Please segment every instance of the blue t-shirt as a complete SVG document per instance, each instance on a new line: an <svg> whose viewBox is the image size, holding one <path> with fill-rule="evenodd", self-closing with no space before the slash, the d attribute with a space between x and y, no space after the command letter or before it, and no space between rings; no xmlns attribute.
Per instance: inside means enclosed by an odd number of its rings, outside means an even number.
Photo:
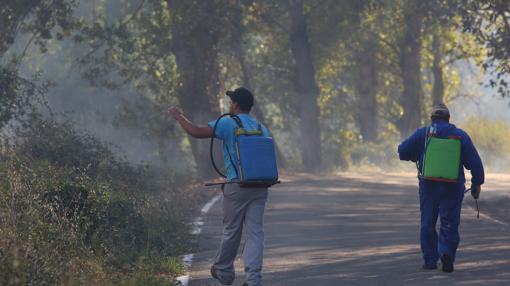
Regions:
<svg viewBox="0 0 510 286"><path fill-rule="evenodd" d="M231 181L238 178L235 167L232 165L232 161L236 162L238 160L236 151L235 140L235 136L234 132L236 127L239 127L233 118L229 117L223 117L219 122L215 133L215 137L223 141L223 151L225 166L227 173L227 181ZM238 116L243 124L243 128L248 131L253 131L258 129L259 123L253 117L248 114L239 114ZM264 125L260 124L262 130L263 136L270 137L271 135L268 129ZM215 128L214 127L216 120L208 123L211 128Z"/></svg>

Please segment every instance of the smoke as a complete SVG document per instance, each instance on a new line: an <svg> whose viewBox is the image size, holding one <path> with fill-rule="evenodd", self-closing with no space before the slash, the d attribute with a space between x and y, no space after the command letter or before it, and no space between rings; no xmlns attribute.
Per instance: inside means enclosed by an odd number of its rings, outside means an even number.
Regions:
<svg viewBox="0 0 510 286"><path fill-rule="evenodd" d="M456 123L461 124L471 117L481 117L493 120L503 120L510 125L510 98L504 98L497 92L497 88L494 88L488 85L489 81L494 78L491 71L484 71L477 67L475 63L471 61L464 61L454 65L459 72L461 80L461 84L459 89L459 93L450 104L450 108L452 112L452 118ZM505 80L510 80L508 75Z"/></svg>
<svg viewBox="0 0 510 286"><path fill-rule="evenodd" d="M462 81L460 89L461 96L457 97L451 102L449 107L451 111L452 121L458 127L464 129L471 129L476 137L473 140L478 149L484 163L489 170L500 172L508 171L510 164L510 156L503 150L510 150L510 134L507 134L510 129L510 98L504 98L496 91L498 90L487 85L491 78L490 71L479 76L471 72L477 68L471 63L464 66L460 69ZM482 139L488 139L489 136L501 140L495 140L495 146L484 146ZM485 130L473 130L471 125L475 122L483 122L487 125L480 124L476 125L478 129L482 128ZM482 134L486 138L478 138L478 142L475 134ZM502 127L498 131L497 126Z"/></svg>
<svg viewBox="0 0 510 286"><path fill-rule="evenodd" d="M169 120L167 125L164 121L164 107L155 108L156 104L129 83L123 83L119 89L113 90L102 87L92 86L90 82L82 77L82 70L76 60L87 51L85 47L75 43L71 39L61 41L49 41L48 46L48 52L43 54L37 46L33 45L29 47L20 67L20 74L24 77L29 78L34 74L40 72L42 76L41 81L50 81L54 83L46 95L47 103L52 112L58 115L57 119L73 122L77 129L87 132L103 141L113 145L113 150L118 156L122 157L135 164L143 163L163 167L168 167L179 173L188 171L193 160L190 154L182 148L182 133L176 134ZM19 36L5 58L12 54L19 54L25 47L29 36ZM157 119L168 127L159 136L150 130L152 122ZM121 116L122 112L128 109L134 111L129 122ZM48 115L48 110L42 107L41 112Z"/></svg>

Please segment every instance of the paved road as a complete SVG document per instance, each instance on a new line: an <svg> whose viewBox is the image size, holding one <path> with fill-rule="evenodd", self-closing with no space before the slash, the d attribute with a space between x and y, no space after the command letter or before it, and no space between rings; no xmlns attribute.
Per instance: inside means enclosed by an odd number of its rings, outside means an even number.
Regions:
<svg viewBox="0 0 510 286"><path fill-rule="evenodd" d="M500 220L494 220L484 215L477 221L475 211L469 207L471 198L466 196L461 223L461 240L455 273L445 274L439 271L420 271L422 263L419 246L419 213L416 180L412 175L386 174L372 174L363 176L354 174L315 177L302 175L288 178L287 182L271 190L266 215L266 247L264 271L264 283L271 286L302 285L327 286L350 285L510 285L510 226ZM212 208L204 226L191 274L191 286L220 285L209 277L209 266L218 246L221 229L221 200ZM233 285L240 285L244 282L242 260L236 263L238 277Z"/></svg>

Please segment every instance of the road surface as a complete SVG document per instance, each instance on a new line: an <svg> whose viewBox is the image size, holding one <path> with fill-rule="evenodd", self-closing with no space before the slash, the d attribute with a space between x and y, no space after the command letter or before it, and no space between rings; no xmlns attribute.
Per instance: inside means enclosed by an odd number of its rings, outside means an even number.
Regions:
<svg viewBox="0 0 510 286"><path fill-rule="evenodd" d="M482 217L477 221L475 211L471 207L471 196L465 197L460 230L461 238L455 273L445 274L440 271L421 271L422 260L419 245L419 210L416 178L410 174L373 174L362 175L350 173L335 175L325 175L317 177L308 175L291 176L282 184L271 190L266 212L265 226L266 247L263 276L265 286L294 286L307 285L322 286L357 285L510 285L510 227L504 219L487 216L482 208ZM214 205L206 218L191 271L190 286L221 285L209 276L209 268L220 241L221 229L221 200ZM237 279L233 285L241 285L244 281L242 259L236 262Z"/></svg>

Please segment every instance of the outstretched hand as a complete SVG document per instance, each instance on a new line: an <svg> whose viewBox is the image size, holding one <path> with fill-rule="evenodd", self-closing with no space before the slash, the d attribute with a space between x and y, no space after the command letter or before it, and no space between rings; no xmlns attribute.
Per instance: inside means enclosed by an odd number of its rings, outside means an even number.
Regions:
<svg viewBox="0 0 510 286"><path fill-rule="evenodd" d="M212 138L212 128L208 126L199 126L195 124L185 117L182 110L177 107L173 106L167 109L167 116L172 116L177 122L187 133L193 137L198 138Z"/></svg>
<svg viewBox="0 0 510 286"><path fill-rule="evenodd" d="M168 115L174 117L172 118L176 119L184 114L183 113L183 112L180 108L173 106L169 108L168 107L167 113Z"/></svg>

